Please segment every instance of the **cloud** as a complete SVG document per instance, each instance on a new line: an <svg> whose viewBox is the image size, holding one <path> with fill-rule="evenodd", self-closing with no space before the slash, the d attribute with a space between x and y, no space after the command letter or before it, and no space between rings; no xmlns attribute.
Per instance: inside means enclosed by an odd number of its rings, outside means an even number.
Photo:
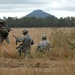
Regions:
<svg viewBox="0 0 75 75"><path fill-rule="evenodd" d="M13 4L15 5L11 4L13 5L9 4L5 4L7 5L1 4L0 7L0 12L26 12L27 10L27 12L31 10L34 10L38 8L38 9L42 7L41 6L43 7L43 5L36 5L36 8L35 5L33 5L25 4L27 5L23 4Z"/></svg>
<svg viewBox="0 0 75 75"><path fill-rule="evenodd" d="M25 12L25 15L28 13L32 12L33 10L40 9L45 11L51 14L54 14L56 16L60 16L58 15L63 16L63 12L66 16L67 14L70 15L74 15L75 9L75 1L73 0L0 0L0 14L3 14L1 15L6 16L7 13L7 16L9 12L10 13L9 16L13 16L12 15L14 16L19 16L20 15L21 17L20 12L23 16ZM15 14L16 12L16 15Z"/></svg>
<svg viewBox="0 0 75 75"><path fill-rule="evenodd" d="M50 6L47 6L46 10L49 11L68 11L73 12L71 11L75 12L75 1L73 0L68 0L70 1L66 0L61 0L59 1L60 0L51 2Z"/></svg>
<svg viewBox="0 0 75 75"><path fill-rule="evenodd" d="M6 11L11 12L26 11L24 10L28 11L27 10L39 9L50 10L50 11L55 10L59 10L70 11L74 11L75 5L75 1L73 0L68 0L70 1L66 0L55 0L57 1L53 0L1 0L0 3L0 12L6 12L4 11L8 12Z"/></svg>
<svg viewBox="0 0 75 75"><path fill-rule="evenodd" d="M39 4L48 2L50 0L1 0L0 3L1 4Z"/></svg>

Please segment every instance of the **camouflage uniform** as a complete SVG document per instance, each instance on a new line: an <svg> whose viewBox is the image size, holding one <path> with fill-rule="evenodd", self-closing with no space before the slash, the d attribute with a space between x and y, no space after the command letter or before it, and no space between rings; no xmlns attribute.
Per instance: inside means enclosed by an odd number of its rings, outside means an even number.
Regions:
<svg viewBox="0 0 75 75"><path fill-rule="evenodd" d="M21 54L23 51L25 57L27 53L29 55L30 55L30 51L32 39L31 36L30 37L27 33L29 32L27 30L23 30L22 33L25 35L22 37L18 37L20 38L20 42L23 42L17 47L19 55L21 58Z"/></svg>
<svg viewBox="0 0 75 75"><path fill-rule="evenodd" d="M37 51L42 52L49 50L50 50L50 43L46 40L47 38L44 34L42 37L42 41L40 42L39 43L37 47Z"/></svg>
<svg viewBox="0 0 75 75"><path fill-rule="evenodd" d="M10 43L8 35L9 29L8 28L5 20L1 20L0 23L0 43L2 44L4 40L9 44Z"/></svg>

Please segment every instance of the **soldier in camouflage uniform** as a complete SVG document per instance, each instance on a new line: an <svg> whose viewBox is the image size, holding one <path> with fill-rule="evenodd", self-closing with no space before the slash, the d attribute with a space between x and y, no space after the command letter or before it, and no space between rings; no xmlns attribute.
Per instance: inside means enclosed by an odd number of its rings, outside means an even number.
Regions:
<svg viewBox="0 0 75 75"><path fill-rule="evenodd" d="M28 35L28 31L27 30L23 30L22 32L24 36L23 37L19 37L19 42L23 42L17 47L19 56L21 57L21 54L23 51L24 55L24 56L29 55L30 57L30 51L31 45L35 44L34 43L31 37L31 36Z"/></svg>
<svg viewBox="0 0 75 75"><path fill-rule="evenodd" d="M6 20L0 20L0 44L2 44L4 40L9 44L10 43L8 35L9 33L10 30L11 32L11 29L9 29L6 23Z"/></svg>
<svg viewBox="0 0 75 75"><path fill-rule="evenodd" d="M42 41L40 42L39 43L37 47L37 51L42 52L49 50L50 50L50 44L47 40L47 39L46 35L43 35L42 37Z"/></svg>

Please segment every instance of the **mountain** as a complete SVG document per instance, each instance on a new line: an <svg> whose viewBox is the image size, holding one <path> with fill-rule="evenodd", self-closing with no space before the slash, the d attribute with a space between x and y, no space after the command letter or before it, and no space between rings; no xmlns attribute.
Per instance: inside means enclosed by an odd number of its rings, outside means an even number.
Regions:
<svg viewBox="0 0 75 75"><path fill-rule="evenodd" d="M47 13L41 10L34 10L34 11L25 16L26 17L33 17L31 16L38 18L43 18L49 16L54 16L52 15Z"/></svg>

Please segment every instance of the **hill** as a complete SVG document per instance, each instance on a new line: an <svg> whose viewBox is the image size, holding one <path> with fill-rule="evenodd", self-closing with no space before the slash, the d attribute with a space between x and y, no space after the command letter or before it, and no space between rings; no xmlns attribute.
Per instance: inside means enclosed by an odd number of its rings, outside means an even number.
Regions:
<svg viewBox="0 0 75 75"><path fill-rule="evenodd" d="M50 14L41 10L34 10L34 11L30 13L27 15L25 16L28 17L33 17L31 16L38 18L43 18L49 16L54 16Z"/></svg>

